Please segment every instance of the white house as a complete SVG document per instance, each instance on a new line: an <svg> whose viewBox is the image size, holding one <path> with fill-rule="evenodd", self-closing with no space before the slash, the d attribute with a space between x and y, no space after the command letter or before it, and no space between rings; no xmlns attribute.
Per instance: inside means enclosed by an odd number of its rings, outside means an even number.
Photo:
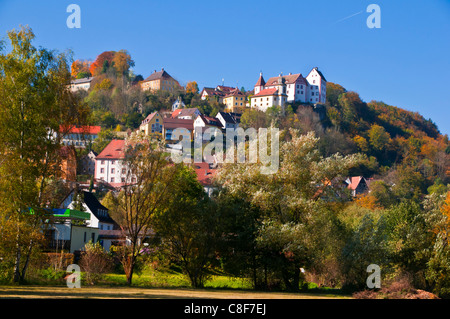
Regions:
<svg viewBox="0 0 450 319"><path fill-rule="evenodd" d="M123 160L125 157L124 146L125 148L125 140L112 140L105 148L101 153L97 155L95 162L95 174L94 176L96 180L100 180L109 184L114 187L120 187L124 185L127 181L127 169L123 164Z"/></svg>
<svg viewBox="0 0 450 319"><path fill-rule="evenodd" d="M178 97L176 101L172 104L172 112L176 110L177 109L183 109L185 107L185 103L182 101L181 97Z"/></svg>
<svg viewBox="0 0 450 319"><path fill-rule="evenodd" d="M315 66L311 71L306 78L308 82L309 87L307 91L308 93L306 102L313 103L325 103L326 99L326 84L327 82L322 73Z"/></svg>
<svg viewBox="0 0 450 319"><path fill-rule="evenodd" d="M259 83L264 83L261 75L258 81L258 91L255 86L255 92L257 91L259 92L252 96L250 104L251 108L255 108L265 112L269 108L275 106L279 106L283 112L284 111L284 107L287 101L287 87L285 78L281 77L282 76L278 77L276 82L271 82L270 88L266 88L266 86Z"/></svg>
<svg viewBox="0 0 450 319"><path fill-rule="evenodd" d="M236 130L239 126L241 114L229 112L217 112L219 113L215 116L220 122L222 125L222 129L232 128Z"/></svg>
<svg viewBox="0 0 450 319"><path fill-rule="evenodd" d="M117 224L115 222L110 216L107 208L102 205L97 199L94 194L86 191L81 191L80 193L82 196L82 203L84 210L84 212L89 214L89 219L86 220L86 227L98 229L98 234L97 239L103 247L108 251L113 241L107 236L101 231L108 231L113 230L117 228ZM66 198L62 203L60 208L65 209L74 209L74 197L75 191L72 191Z"/></svg>
<svg viewBox="0 0 450 319"><path fill-rule="evenodd" d="M96 227L91 227L87 225L76 225L71 221L76 220L86 222L89 218L89 213L65 208L63 209L52 209L53 216L51 217L52 221L48 229L45 230L45 237L49 240L47 249L60 251L62 249L68 250L70 254L77 251L83 250L85 245L90 241L94 243L99 240L99 229Z"/></svg>
<svg viewBox="0 0 450 319"><path fill-rule="evenodd" d="M89 90L93 77L90 77L86 78L78 79L71 81L70 88L71 91L74 92L81 90Z"/></svg>

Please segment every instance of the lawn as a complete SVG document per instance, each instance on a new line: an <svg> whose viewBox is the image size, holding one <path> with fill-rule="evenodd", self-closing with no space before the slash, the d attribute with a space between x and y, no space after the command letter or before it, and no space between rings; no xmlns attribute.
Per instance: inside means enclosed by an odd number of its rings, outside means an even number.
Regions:
<svg viewBox="0 0 450 319"><path fill-rule="evenodd" d="M127 286L125 275L116 273L105 274L95 285L88 285L83 278L80 289L69 289L66 285L64 277L65 272L50 275L44 280L34 280L25 285L20 286L6 285L0 285L0 298L109 298L115 298L119 299L130 298L164 299L171 298L252 299L301 299L346 298L351 297L341 293L337 290L317 289L310 289L304 292L297 293L279 292L260 292L252 290L251 283L247 280L216 273L209 278L202 289L192 289L188 278L183 274L175 270L166 269L159 271L152 269L148 269L133 276L133 283L131 287Z"/></svg>
<svg viewBox="0 0 450 319"><path fill-rule="evenodd" d="M89 286L83 286L79 289L75 288L72 289L62 286L0 286L0 298L43 298L58 299L62 298L101 299L125 299L129 298L138 299L189 299L193 298L208 299L321 299L350 298L348 296L328 294L306 293L263 292L249 291L245 290L219 289L159 288L123 287Z"/></svg>

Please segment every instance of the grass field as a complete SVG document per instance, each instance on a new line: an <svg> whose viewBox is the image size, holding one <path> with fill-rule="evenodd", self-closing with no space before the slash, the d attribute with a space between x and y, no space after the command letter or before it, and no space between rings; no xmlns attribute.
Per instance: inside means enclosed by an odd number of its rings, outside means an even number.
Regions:
<svg viewBox="0 0 450 319"><path fill-rule="evenodd" d="M350 296L342 294L339 290L328 289L324 288L316 289L314 285L310 285L308 290L300 293L276 292L259 292L252 290L252 284L247 280L216 273L208 278L203 289L192 289L188 278L179 271L167 269L161 270L147 269L133 276L133 283L131 287L127 286L125 274L111 273L102 275L95 285L88 285L84 279L84 273L82 273L81 289L71 289L67 287L64 277L66 272L47 272L36 277L27 284L18 286L5 284L0 286L0 298L93 298L111 299L140 298L154 299L185 298L252 299L306 299L339 298L349 298Z"/></svg>
<svg viewBox="0 0 450 319"><path fill-rule="evenodd" d="M34 298L59 299L63 298L100 299L125 299L129 298L138 299L189 299L193 298L210 299L314 299L349 298L349 296L319 293L294 293L272 292L259 292L242 290L222 289L218 289L160 288L120 287L101 287L93 286L77 288L72 289L62 286L0 286L0 298Z"/></svg>

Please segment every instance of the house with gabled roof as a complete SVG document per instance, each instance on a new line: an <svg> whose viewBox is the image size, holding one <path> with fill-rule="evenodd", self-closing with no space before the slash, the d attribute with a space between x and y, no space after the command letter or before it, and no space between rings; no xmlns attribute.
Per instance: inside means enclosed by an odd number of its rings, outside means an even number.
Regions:
<svg viewBox="0 0 450 319"><path fill-rule="evenodd" d="M86 220L86 226L90 228L98 229L97 241L108 251L112 243L115 238L110 238L102 231L108 231L118 229L118 225L110 216L107 208L100 203L93 193L86 191L80 191L83 212L89 216ZM60 205L60 209L74 209L76 190L72 190Z"/></svg>
<svg viewBox="0 0 450 319"><path fill-rule="evenodd" d="M200 93L201 99L204 100L211 100L215 99L217 102L221 103L225 102L223 101L225 97L225 96L233 92L236 88L231 87L222 85L219 85L214 88L208 87L204 87Z"/></svg>
<svg viewBox="0 0 450 319"><path fill-rule="evenodd" d="M219 112L216 116L216 118L220 121L222 125L222 129L227 130L225 129L229 128L237 129L239 126L241 115L241 114L233 112Z"/></svg>
<svg viewBox="0 0 450 319"><path fill-rule="evenodd" d="M181 119L176 117L174 118L164 118L163 136L166 142L170 143L171 141L178 142L179 138L175 139L173 135L174 130L178 130L181 135L192 140L194 135L194 119Z"/></svg>
<svg viewBox="0 0 450 319"><path fill-rule="evenodd" d="M106 146L100 154L98 154L95 160L95 179L107 184L115 188L119 188L125 185L129 176L127 176L128 171L126 166L123 161L125 158L125 140L114 139Z"/></svg>
<svg viewBox="0 0 450 319"><path fill-rule="evenodd" d="M362 176L351 176L353 177L348 177L345 181L346 184L352 195L352 196L356 197L355 196L363 194L369 191L368 183L366 179Z"/></svg>
<svg viewBox="0 0 450 319"><path fill-rule="evenodd" d="M172 112L178 109L181 109L185 107L185 104L182 99L180 95L174 102L172 105Z"/></svg>
<svg viewBox="0 0 450 319"><path fill-rule="evenodd" d="M213 182L214 177L217 171L217 169L215 168L211 168L211 164L210 164L206 162L203 162L199 163L193 163L194 167L197 177L197 179L202 186L203 186L204 190L208 195L209 196L211 196L213 192L216 188Z"/></svg>
<svg viewBox="0 0 450 319"><path fill-rule="evenodd" d="M177 80L176 80L162 68L161 71L156 71L149 76L147 78L140 82L141 89L145 91L149 90L154 91L164 90L166 91L175 92L183 89Z"/></svg>
<svg viewBox="0 0 450 319"><path fill-rule="evenodd" d="M155 111L147 116L141 123L139 129L139 131L143 131L146 135L148 135L152 133L162 133L163 129L164 121L162 117L159 113L159 112Z"/></svg>
<svg viewBox="0 0 450 319"><path fill-rule="evenodd" d="M269 107L279 106L283 111L285 105L287 101L286 86L285 79L281 76L277 78L277 82L276 84L272 82L272 87L268 88L263 87L258 90L258 93L251 96L251 100L250 104L251 108L255 108L265 112ZM261 83L260 81L257 82Z"/></svg>
<svg viewBox="0 0 450 319"><path fill-rule="evenodd" d="M85 78L77 79L71 81L71 83L69 87L72 92L75 92L81 90L85 90L85 91L89 90L91 83L94 78L95 77L89 77Z"/></svg>
<svg viewBox="0 0 450 319"><path fill-rule="evenodd" d="M183 108L181 109L177 109L171 114L171 118L195 120L196 117L202 114L198 109L199 108Z"/></svg>
<svg viewBox="0 0 450 319"><path fill-rule="evenodd" d="M223 102L226 106L225 110L230 112L234 112L239 109L242 109L246 107L247 98L246 94L242 93L238 88L235 88L235 89L231 91L223 98Z"/></svg>

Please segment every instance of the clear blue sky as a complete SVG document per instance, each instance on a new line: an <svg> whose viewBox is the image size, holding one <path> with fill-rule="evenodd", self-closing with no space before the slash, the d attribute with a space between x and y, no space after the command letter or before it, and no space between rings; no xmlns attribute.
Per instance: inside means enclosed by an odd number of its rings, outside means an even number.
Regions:
<svg viewBox="0 0 450 319"><path fill-rule="evenodd" d="M72 48L75 59L95 59L102 51L127 49L136 63L134 71L146 77L156 70L163 68L184 85L191 80L197 81L201 90L205 86L217 86L224 78L225 85L253 88L261 70L266 78L291 72L306 75L316 65L329 81L341 84L348 90L355 90L366 102L376 100L417 112L433 120L443 134L450 134L450 82L448 78L450 69L450 0L369 0L324 0L308 1L292 0L274 1L258 0L199 1L101 0L41 0L0 0L0 36L4 38L7 30L18 28L20 24L29 25L36 35L36 45L60 51ZM70 29L66 26L67 6L73 2L81 7L81 29ZM367 6L373 2L381 7L381 29L369 29L366 24Z"/></svg>

